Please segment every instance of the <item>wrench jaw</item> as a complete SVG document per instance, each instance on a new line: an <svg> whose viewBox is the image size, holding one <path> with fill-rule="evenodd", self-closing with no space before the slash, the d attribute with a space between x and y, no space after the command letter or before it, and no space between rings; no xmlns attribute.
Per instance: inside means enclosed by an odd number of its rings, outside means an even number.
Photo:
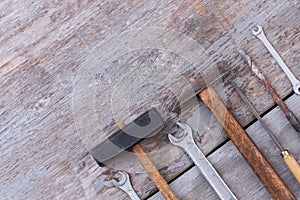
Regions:
<svg viewBox="0 0 300 200"><path fill-rule="evenodd" d="M119 174L123 177L119 180L121 181L117 181L114 179L112 179L112 182L114 186L119 187L125 184L128 179L129 181L129 175L126 173L120 171L120 172L117 173Z"/></svg>
<svg viewBox="0 0 300 200"><path fill-rule="evenodd" d="M168 134L168 137L170 141L173 145L177 146L185 150L187 149L189 145L189 141L187 141L187 139L186 134L187 136L186 132L185 135L181 136L183 137L177 138L170 134Z"/></svg>
<svg viewBox="0 0 300 200"><path fill-rule="evenodd" d="M255 29L254 27L252 31L253 35L257 36L261 34L262 32L263 34L263 30L262 27L257 25L256 27L255 25Z"/></svg>
<svg viewBox="0 0 300 200"><path fill-rule="evenodd" d="M181 145L180 144L180 142L181 144L184 138L184 136L183 136L179 138L174 137L172 134L168 134L169 141L173 144L177 146Z"/></svg>
<svg viewBox="0 0 300 200"><path fill-rule="evenodd" d="M193 137L191 128L186 124L179 122L175 123L184 130L184 132L182 136L178 138L170 134L168 134L168 137L170 141L173 145L178 146L184 149L187 149L193 141Z"/></svg>
<svg viewBox="0 0 300 200"><path fill-rule="evenodd" d="M274 48L265 35L261 26L255 26L257 27L253 29L252 32L257 38L261 40L264 45L274 58L277 62L283 71L287 76L292 84L293 91L298 95L300 95L300 82L294 75L286 65L284 61L283 61L281 57L278 53Z"/></svg>
<svg viewBox="0 0 300 200"><path fill-rule="evenodd" d="M122 176L120 180L121 181L117 181L113 179L111 181L114 186L117 187L127 193L127 195L129 195L132 200L140 200L139 196L137 195L132 186L130 181L129 174L128 174L125 172L119 171L121 172L117 172Z"/></svg>
<svg viewBox="0 0 300 200"><path fill-rule="evenodd" d="M196 144L193 139L192 129L186 124L178 122L177 125L183 129L184 131L184 135L179 138L174 137L170 133L168 136L171 142L171 143L184 149L185 151L203 175L205 179L206 179L216 192L220 198L220 199L225 200L237 200L235 196L234 195L220 176L206 158L204 154L201 151Z"/></svg>

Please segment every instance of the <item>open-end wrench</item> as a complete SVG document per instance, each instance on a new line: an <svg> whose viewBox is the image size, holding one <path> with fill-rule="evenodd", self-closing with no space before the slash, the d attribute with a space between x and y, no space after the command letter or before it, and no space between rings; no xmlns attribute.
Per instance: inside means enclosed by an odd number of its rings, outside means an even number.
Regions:
<svg viewBox="0 0 300 200"><path fill-rule="evenodd" d="M177 122L177 125L181 127L184 131L183 135L179 138L177 138L170 134L168 134L168 137L171 143L184 149L189 156L205 178L213 188L220 198L220 199L225 200L235 200L237 199L223 180L214 168L206 158L205 156L198 147L194 141L193 136L192 130L188 125L183 123Z"/></svg>
<svg viewBox="0 0 300 200"><path fill-rule="evenodd" d="M265 46L275 59L277 61L281 68L287 76L292 84L293 85L293 89L296 94L300 95L300 82L294 75L287 66L282 59L278 53L266 37L263 30L261 26L256 26L252 31L253 34L262 41Z"/></svg>
<svg viewBox="0 0 300 200"><path fill-rule="evenodd" d="M119 188L128 194L132 200L140 200L140 199L134 190L131 184L130 179L128 173L124 172L117 172L122 176L120 181L115 181L117 180L112 179L112 182L114 186Z"/></svg>

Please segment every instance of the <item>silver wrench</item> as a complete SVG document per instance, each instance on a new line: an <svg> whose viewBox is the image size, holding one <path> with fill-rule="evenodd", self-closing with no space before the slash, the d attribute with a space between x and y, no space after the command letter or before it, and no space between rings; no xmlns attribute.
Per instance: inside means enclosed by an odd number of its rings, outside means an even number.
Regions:
<svg viewBox="0 0 300 200"><path fill-rule="evenodd" d="M198 147L194 141L193 136L192 130L188 125L183 123L177 122L177 125L181 127L184 131L183 135L179 138L177 138L170 134L168 134L168 137L171 143L184 149L189 156L193 161L200 171L205 178L213 188L214 190L222 200L235 200L237 199L223 180L217 172L206 158L205 156Z"/></svg>
<svg viewBox="0 0 300 200"><path fill-rule="evenodd" d="M119 188L128 194L132 200L140 200L140 199L134 190L131 184L130 179L128 173L124 172L118 172L122 177L120 181L115 181L117 180L112 179L112 182L114 186Z"/></svg>
<svg viewBox="0 0 300 200"><path fill-rule="evenodd" d="M277 61L281 68L287 76L292 84L293 85L293 89L296 94L300 95L300 82L294 75L287 66L282 59L278 53L274 48L266 37L263 30L261 26L256 26L252 31L253 34L262 41L265 46L275 59Z"/></svg>

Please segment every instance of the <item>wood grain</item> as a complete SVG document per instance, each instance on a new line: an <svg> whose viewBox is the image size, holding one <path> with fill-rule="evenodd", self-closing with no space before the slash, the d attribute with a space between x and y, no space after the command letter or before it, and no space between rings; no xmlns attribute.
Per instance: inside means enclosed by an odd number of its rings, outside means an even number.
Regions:
<svg viewBox="0 0 300 200"><path fill-rule="evenodd" d="M159 172L158 170L147 155L143 148L138 144L134 146L133 146L132 150L136 155L137 156L147 172L149 176L152 179L156 186L163 195L164 196L166 200L178 200L177 196L175 194L166 181Z"/></svg>
<svg viewBox="0 0 300 200"><path fill-rule="evenodd" d="M231 141L228 141L218 149L207 157L229 187L236 195L238 199L244 200L251 199L255 200L266 199L272 199L257 177L251 169L243 157L235 146ZM298 200L300 197L300 186L294 177L290 172L288 167L284 164L276 146L258 121L257 121L245 130L251 137L280 176L295 195ZM170 185L176 193L180 199L193 200L196 196L202 199L215 200L217 196L199 171L195 165L193 167L175 180ZM296 132L283 115L279 107L277 107L262 117L264 120L276 134L282 144L290 149L290 152L294 154L297 161L299 161L300 157L299 146L300 138ZM285 102L289 107L294 108L294 112L300 114L300 107L298 106L300 98L299 96L294 95ZM149 199L154 200L159 200L164 199L160 193L157 193ZM194 133L194 137L197 137L197 133Z"/></svg>
<svg viewBox="0 0 300 200"><path fill-rule="evenodd" d="M291 172L294 176L300 185L300 168L299 163L298 163L293 155L289 153L289 155L287 155L283 156L284 161L289 168Z"/></svg>
<svg viewBox="0 0 300 200"><path fill-rule="evenodd" d="M188 36L201 45L210 57L209 62L204 69L211 69L217 61L226 60L237 77L237 81L247 95L261 113L273 106L273 102L239 57L236 51L240 45L249 52L280 96L284 97L291 92L290 83L263 46L251 35L250 30L257 22L263 26L268 37L296 76L299 77L299 23L299 4L298 0L284 1L225 1L221 3L214 1L185 1L173 0L161 2L155 1L88 1L84 2L72 1L65 2L55 1L6 1L0 1L0 41L1 45L0 70L0 114L0 127L1 169L0 178L1 182L0 195L4 199L76 199L80 198L93 199L123 199L127 198L123 192L106 185L105 180L109 179L114 170L110 168L99 168L88 152L86 143L82 140L82 136L73 116L75 107L83 102L72 101L77 75L91 57L97 60L97 50L104 48L108 54L113 55L107 48L112 40L125 31L152 27L161 28L165 31L155 33L160 36L169 31L179 33L171 41L177 41L182 34ZM96 104L92 111L96 119L93 127L102 134L108 135L116 131L117 126L110 108L111 92L118 80L127 80L131 73L131 69L136 70L151 69L158 65L162 66L156 71L168 73L172 68L174 74L188 76L199 73L203 56L197 57L199 52L191 47L187 54L194 55L193 59L187 60L173 53L155 49L146 49L130 52L117 58L107 66L96 65L102 73L96 74L87 84L96 86L95 95L86 100L95 100ZM171 127L174 121L170 120L168 129L160 135L143 141L143 145L156 165L161 167L161 173L169 181L192 166L191 162L181 150L175 150L168 145L166 134L177 130ZM199 134L195 139L206 155L227 139L207 109L194 103L182 108L183 115L168 118L187 120ZM123 112L124 108L116 109L127 121L132 120L151 105L161 105L174 98L170 91L162 94L159 91L150 103L147 93L156 93L157 88L144 86L132 99L130 112ZM229 106L244 127L254 118L242 105L225 81L225 86L219 88L224 94L222 99L228 99ZM134 187L143 199L156 191L154 184L149 181L145 172L139 170L139 164L132 166L131 171L140 172L131 174ZM88 121L93 119L83 107L80 114ZM187 45L180 46L176 43L172 46L179 50L187 50ZM123 49L125 46L115 42L116 48ZM172 152L172 157L164 153L168 151ZM176 79L172 80L169 85L176 83ZM163 147L167 150L155 152ZM175 85L179 92L182 87ZM135 164L135 159L129 160ZM199 117L202 122L198 125ZM130 76L136 78L141 76Z"/></svg>
<svg viewBox="0 0 300 200"><path fill-rule="evenodd" d="M276 199L296 199L292 192L289 189L283 181L258 148L253 141L241 126L221 100L213 88L209 87L202 91L199 95L204 104L207 106L221 125L228 136L246 160L249 165L273 198Z"/></svg>
<svg viewBox="0 0 300 200"><path fill-rule="evenodd" d="M143 148L140 144L135 144L131 149L132 151L137 157L143 166L149 176L155 184L158 189L163 195L167 200L175 200L179 199L177 197L164 178L160 173L147 154ZM123 129L125 127L125 123L123 122L121 122L117 124L117 125L119 129Z"/></svg>

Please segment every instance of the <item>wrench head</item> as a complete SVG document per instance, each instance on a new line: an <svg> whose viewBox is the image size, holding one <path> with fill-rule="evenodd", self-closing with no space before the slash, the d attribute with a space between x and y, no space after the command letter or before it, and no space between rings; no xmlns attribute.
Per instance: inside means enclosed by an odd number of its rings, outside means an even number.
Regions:
<svg viewBox="0 0 300 200"><path fill-rule="evenodd" d="M255 26L252 30L253 35L257 36L257 35L261 34L263 30L262 31L262 27L257 25L258 26Z"/></svg>
<svg viewBox="0 0 300 200"><path fill-rule="evenodd" d="M179 122L175 123L185 131L183 132L188 132L186 133L191 134L192 132L192 128L191 130L190 126L187 125L187 124Z"/></svg>
<svg viewBox="0 0 300 200"><path fill-rule="evenodd" d="M171 143L177 146L181 146L182 147L188 143L186 142L190 142L191 138L193 141L192 130L187 124L179 122L176 123L176 124L183 129L184 132L181 137L178 138L170 134L168 134L168 137Z"/></svg>
<svg viewBox="0 0 300 200"><path fill-rule="evenodd" d="M112 179L112 182L114 186L119 187L125 184L128 179L129 181L129 175L125 172L120 171L120 172L117 173L120 174L122 176L120 180L121 181L114 180L116 179Z"/></svg>
<svg viewBox="0 0 300 200"><path fill-rule="evenodd" d="M294 92L298 95L300 95L300 82L299 82L295 84L294 85L294 89L293 87Z"/></svg>

